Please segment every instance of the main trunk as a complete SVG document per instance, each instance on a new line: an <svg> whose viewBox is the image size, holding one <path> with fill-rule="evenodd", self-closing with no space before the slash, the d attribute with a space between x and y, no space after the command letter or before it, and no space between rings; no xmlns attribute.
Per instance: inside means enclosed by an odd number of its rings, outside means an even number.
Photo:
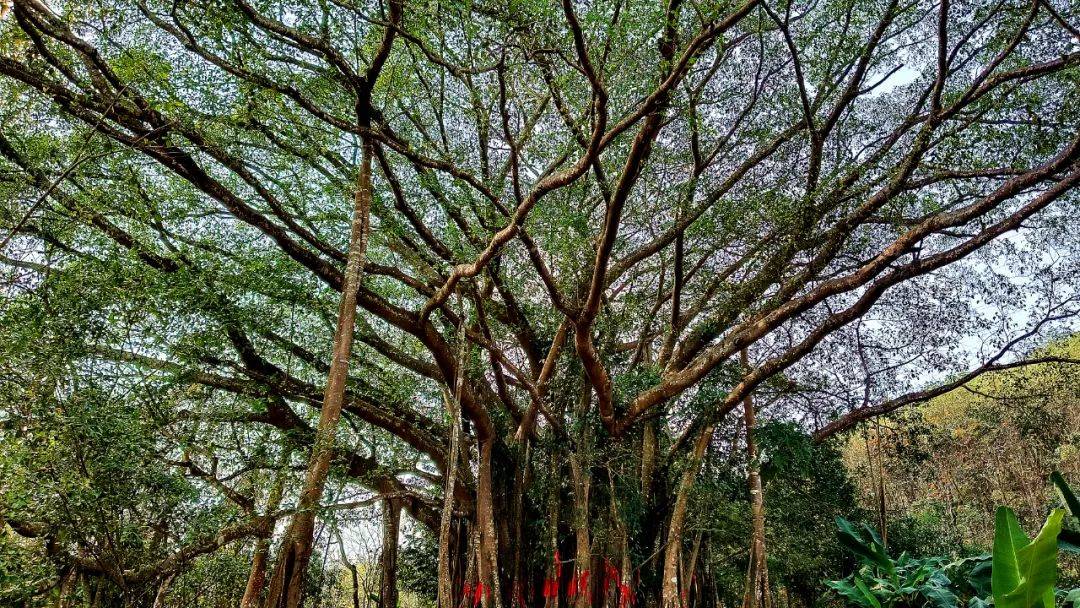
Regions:
<svg viewBox="0 0 1080 608"><path fill-rule="evenodd" d="M567 387L553 398L574 410L568 418L589 421L565 428L569 441L512 444L513 438L477 438L458 429L460 405L450 390L446 390L450 454L444 483L443 516L439 528L438 600L440 608L535 608L612 608L710 606L716 602L706 566L709 542L708 531L686 532L693 508L693 491L713 437L713 427L702 428L681 460L668 457L661 443L663 424L660 420L616 438L604 434L604 429L591 418L589 392L579 384ZM475 499L469 502L450 492L451 477L470 488ZM460 456L455 464L455 444L460 445ZM470 467L468 457L477 458Z"/></svg>

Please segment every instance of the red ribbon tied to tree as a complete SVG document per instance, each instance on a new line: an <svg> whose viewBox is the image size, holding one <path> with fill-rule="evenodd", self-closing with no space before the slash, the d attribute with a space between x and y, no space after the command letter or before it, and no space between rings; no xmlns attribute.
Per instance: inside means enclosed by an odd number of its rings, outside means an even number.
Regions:
<svg viewBox="0 0 1080 608"><path fill-rule="evenodd" d="M603 583L603 594L605 598L608 596L610 590L617 589L621 581L621 577L618 569L612 564L610 560L605 558L604 563L605 577Z"/></svg>
<svg viewBox="0 0 1080 608"><path fill-rule="evenodd" d="M484 595L491 591L485 586L483 582L478 582L474 592L473 601L473 606L474 608L479 605L481 600Z"/></svg>
<svg viewBox="0 0 1080 608"><path fill-rule="evenodd" d="M580 574L572 579L568 591L568 597L572 598L579 594L585 597L586 602L591 602L591 595L588 582L589 576L589 570L583 570Z"/></svg>
<svg viewBox="0 0 1080 608"><path fill-rule="evenodd" d="M553 557L553 566L552 570L554 577L545 579L542 594L545 599L558 597L562 569L560 553L556 550Z"/></svg>

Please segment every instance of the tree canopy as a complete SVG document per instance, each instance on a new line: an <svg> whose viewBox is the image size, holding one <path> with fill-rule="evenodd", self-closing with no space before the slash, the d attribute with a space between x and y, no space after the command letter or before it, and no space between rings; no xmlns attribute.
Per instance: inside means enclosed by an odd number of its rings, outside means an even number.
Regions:
<svg viewBox="0 0 1080 608"><path fill-rule="evenodd" d="M668 608L702 595L697 564L723 561L727 542L700 519L720 513L701 488L757 472L762 459L742 445L770 428L803 448L796 460L837 464L824 442L860 423L946 393L989 371L1076 363L1073 353L1038 351L1048 338L1074 330L1080 275L1080 7L1059 0L563 1L13 0L0 23L0 257L5 299L0 314L0 519L21 538L38 541L55 569L37 574L27 599L91 576L101 601L168 602L169 585L199 560L242 547L265 572L284 523L380 504L384 512L384 558L395 564L400 513L438 539L440 607L454 606L472 589L487 606L550 604L544 580L583 588L568 601L581 608L609 591L604 568L614 567L615 593ZM328 379L341 378L341 422L331 412ZM820 485L840 515L846 481ZM397 602L393 577L382 583L382 602ZM355 330L355 347L341 351L342 329Z"/></svg>

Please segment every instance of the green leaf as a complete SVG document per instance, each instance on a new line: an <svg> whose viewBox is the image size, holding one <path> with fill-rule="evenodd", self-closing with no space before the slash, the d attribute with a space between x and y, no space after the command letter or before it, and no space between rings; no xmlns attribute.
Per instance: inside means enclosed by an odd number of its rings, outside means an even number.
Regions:
<svg viewBox="0 0 1080 608"><path fill-rule="evenodd" d="M1080 498L1077 497L1059 471L1055 471L1050 474L1050 480L1055 486L1055 487L1069 511L1071 516L1080 518Z"/></svg>
<svg viewBox="0 0 1080 608"><path fill-rule="evenodd" d="M1057 578L1057 539L1065 512L1063 508L1051 513L1036 539L1017 548L1021 539L1025 539L1013 513L1007 510L1003 518L999 509L998 527L995 534L994 563L992 575L993 595L997 608L1054 608L1053 588ZM999 575L999 563L1002 571Z"/></svg>
<svg viewBox="0 0 1080 608"><path fill-rule="evenodd" d="M924 597L936 608L956 608L958 601L957 596L948 589L944 587L934 586L927 586L920 589L920 593Z"/></svg>
<svg viewBox="0 0 1080 608"><path fill-rule="evenodd" d="M992 559L992 589L996 601L1020 585L1020 572L1017 555L1020 548L1027 545L1030 541L1020 527L1015 514L1011 509L1002 506L998 508L995 517L995 530Z"/></svg>
<svg viewBox="0 0 1080 608"><path fill-rule="evenodd" d="M841 544L864 562L879 566L891 574L896 570L893 562L887 554L876 532L868 526L863 525L861 530L857 530L853 523L842 517L837 517L836 522L838 529L838 538Z"/></svg>
<svg viewBox="0 0 1080 608"><path fill-rule="evenodd" d="M876 598L871 594L867 594L861 589L848 579L842 580L826 581L826 586L845 599L851 604L865 608L873 608L875 604L880 605ZM865 588L865 584L861 587Z"/></svg>
<svg viewBox="0 0 1080 608"><path fill-rule="evenodd" d="M863 593L869 605L875 608L881 608L881 604L871 591L867 588L865 584L861 579L856 577L853 582L859 590Z"/></svg>
<svg viewBox="0 0 1080 608"><path fill-rule="evenodd" d="M971 587L975 594L981 597L989 597L991 594L991 581L992 563L990 559L984 559L971 569L966 578L967 582Z"/></svg>

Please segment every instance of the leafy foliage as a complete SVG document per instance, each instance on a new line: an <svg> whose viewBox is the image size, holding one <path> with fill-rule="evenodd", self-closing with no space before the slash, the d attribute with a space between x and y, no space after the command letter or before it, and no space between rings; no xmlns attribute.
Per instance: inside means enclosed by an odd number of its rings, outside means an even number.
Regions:
<svg viewBox="0 0 1080 608"><path fill-rule="evenodd" d="M992 571L992 589L995 606L1003 608L1054 608L1054 588L1057 578L1057 537L1060 531L1064 510L1058 509L1051 514L1035 539L1029 539L1020 527L1014 512L1002 506L997 512Z"/></svg>
<svg viewBox="0 0 1080 608"><path fill-rule="evenodd" d="M858 526L842 518L837 518L838 539L841 544L855 555L860 565L858 570L847 578L826 583L829 588L853 605L868 608L889 608L897 606L952 608L957 605L958 599L946 570L957 570L961 564L954 564L941 557L915 558L904 553L895 559L889 556L877 532L865 524Z"/></svg>

